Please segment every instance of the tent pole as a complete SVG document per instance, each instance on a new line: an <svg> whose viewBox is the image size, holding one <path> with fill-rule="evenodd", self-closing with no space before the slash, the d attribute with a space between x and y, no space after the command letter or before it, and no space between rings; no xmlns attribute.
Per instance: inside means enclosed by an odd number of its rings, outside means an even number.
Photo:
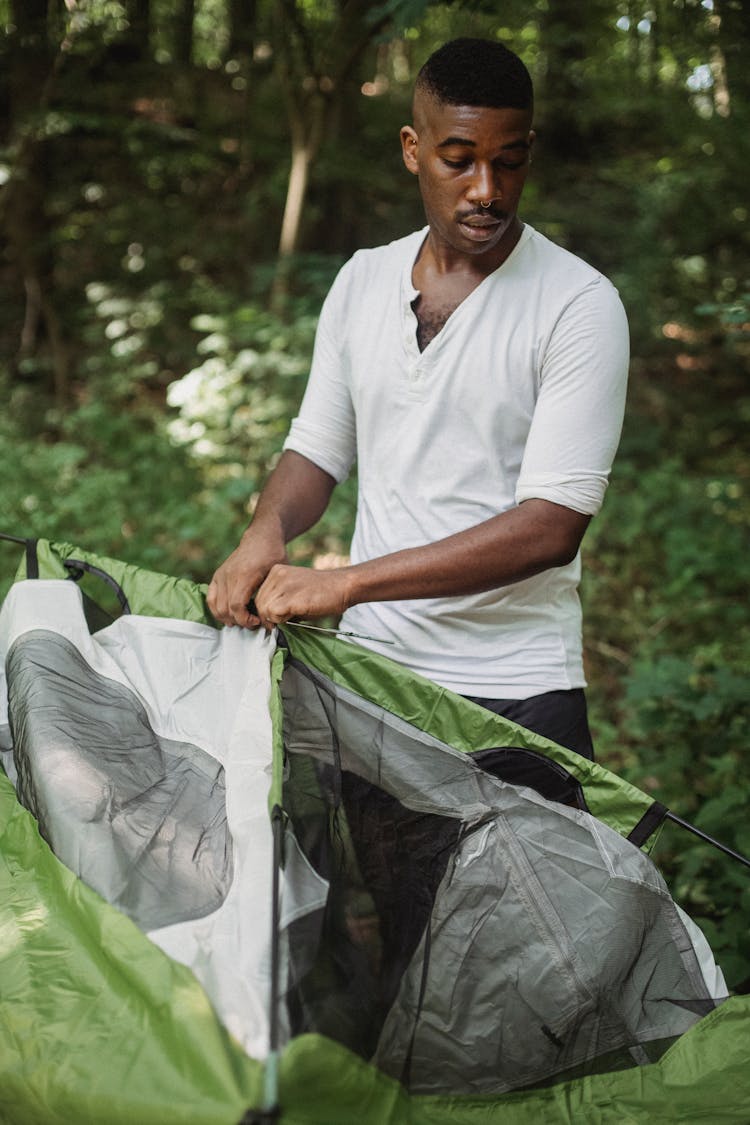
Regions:
<svg viewBox="0 0 750 1125"><path fill-rule="evenodd" d="M271 988L269 1022L269 1055L265 1062L265 1079L263 1093L263 1120L277 1120L279 1113L279 976L281 964L280 952L281 940L281 867L283 843L283 811L279 804L274 804L271 810L271 830L273 837L273 884L271 894Z"/></svg>
<svg viewBox="0 0 750 1125"><path fill-rule="evenodd" d="M280 966L280 874L282 861L284 816L282 808L275 804L270 813L273 845L272 872L271 949L270 968L269 1023L269 1047L264 1069L263 1108L249 1108L237 1125L272 1125L280 1120L278 1065L279 1061L279 1014L280 992L279 984Z"/></svg>
<svg viewBox="0 0 750 1125"><path fill-rule="evenodd" d="M279 1012L280 994L279 984L280 966L280 874L282 862L284 817L282 808L278 805L274 805L271 811L271 819L273 842L272 912L271 927L271 971L269 1027L269 1054L266 1066L266 1082L264 1104L267 1113L278 1109Z"/></svg>
<svg viewBox="0 0 750 1125"><path fill-rule="evenodd" d="M685 829L691 832L705 842L712 845L725 854L750 868L750 859L733 850L688 822L667 810L665 817Z"/></svg>

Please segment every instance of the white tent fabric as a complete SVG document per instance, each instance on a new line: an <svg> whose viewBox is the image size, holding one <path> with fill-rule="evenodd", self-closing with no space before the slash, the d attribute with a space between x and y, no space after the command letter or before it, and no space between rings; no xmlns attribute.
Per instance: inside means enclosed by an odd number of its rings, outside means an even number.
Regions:
<svg viewBox="0 0 750 1125"><path fill-rule="evenodd" d="M272 856L268 803L272 755L272 729L269 711L270 667L276 641L264 633L233 629L219 630L189 622L127 615L92 636L84 618L80 591L72 581L36 580L15 584L0 614L0 652L4 657L19 639L37 631L48 637L51 632L71 643L98 679L120 685L138 698L158 739L198 747L223 767L226 792L226 814L232 849L232 879L222 904L208 915L149 930L149 936L169 955L191 968L204 986L225 1025L255 1058L265 1058L268 1042ZM88 823L108 817L112 797L106 777L82 762L61 739L40 764L58 807L64 795L73 817ZM325 902L327 887L299 854L291 853L282 894L282 923ZM10 745L5 667L0 672L0 744L7 773L15 777ZM74 853L80 867L93 862L86 852L85 828L77 828L66 841L66 860ZM168 814L158 826L159 848L172 848L176 826ZM306 868L304 880L297 877L297 865Z"/></svg>

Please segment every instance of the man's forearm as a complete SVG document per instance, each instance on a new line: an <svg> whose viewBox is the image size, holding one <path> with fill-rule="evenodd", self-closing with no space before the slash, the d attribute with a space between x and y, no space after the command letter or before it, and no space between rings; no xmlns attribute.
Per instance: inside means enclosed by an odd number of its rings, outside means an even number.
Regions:
<svg viewBox="0 0 750 1125"><path fill-rule="evenodd" d="M254 515L245 535L252 531L253 527L262 527L270 533L276 533L285 545L315 524L325 510L336 482L330 475L303 456L293 451L285 451L269 478L258 501Z"/></svg>
<svg viewBox="0 0 750 1125"><path fill-rule="evenodd" d="M350 604L368 601L414 599L479 593L523 580L549 568L564 565L574 558L590 518L547 502L533 500L470 529L434 543L397 552L350 568Z"/></svg>
<svg viewBox="0 0 750 1125"><path fill-rule="evenodd" d="M360 564L329 571L312 571L307 568L279 565L272 568L256 599L261 620L269 627L295 616L318 616L341 613L349 607L364 602L414 599L472 594L498 588L568 562L574 558L590 517L542 500L528 500L519 507L438 542L389 554Z"/></svg>

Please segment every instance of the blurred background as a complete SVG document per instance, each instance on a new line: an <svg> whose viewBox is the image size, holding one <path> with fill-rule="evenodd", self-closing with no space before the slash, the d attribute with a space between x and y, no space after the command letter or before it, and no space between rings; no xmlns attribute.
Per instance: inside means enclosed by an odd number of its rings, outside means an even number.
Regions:
<svg viewBox="0 0 750 1125"><path fill-rule="evenodd" d="M318 308L339 264L355 249L400 237L424 222L415 181L402 167L397 130L410 119L410 92L418 67L438 44L459 34L499 38L523 56L536 81L538 145L521 217L607 274L619 288L631 321L633 359L627 423L607 498L584 543L585 642L592 724L600 760L734 848L750 855L750 515L747 453L749 328L750 6L734 0L517 0L436 4L417 0L0 0L0 479L0 532L61 540L162 571L206 581L245 527L305 387ZM750 990L750 872L670 826L654 852L676 898L703 926L733 987ZM294 560L325 567L347 555L356 488L352 480L338 490L323 524L292 546ZM18 552L2 544L0 582L7 587Z"/></svg>

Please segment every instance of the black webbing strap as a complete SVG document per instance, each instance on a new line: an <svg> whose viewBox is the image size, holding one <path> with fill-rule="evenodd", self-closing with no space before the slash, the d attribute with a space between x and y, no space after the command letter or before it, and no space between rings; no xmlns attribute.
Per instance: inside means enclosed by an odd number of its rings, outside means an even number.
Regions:
<svg viewBox="0 0 750 1125"><path fill-rule="evenodd" d="M106 583L114 592L124 614L131 614L131 609L126 594L113 577L99 567L80 559L69 558L62 560L63 565L69 573L69 577L75 581L79 581L85 573L92 574ZM0 532L0 540L19 544L25 547L25 558L26 578L32 580L39 578L38 544L39 540L35 538L20 537Z"/></svg>
<svg viewBox="0 0 750 1125"><path fill-rule="evenodd" d="M37 550L38 539L34 538L28 538L15 536L4 533L0 533L0 540L16 543L25 547L26 553L26 574L28 579L37 579L39 576L39 570Z"/></svg>
<svg viewBox="0 0 750 1125"><path fill-rule="evenodd" d="M238 1123L238 1125L271 1125L280 1120L280 1106L276 1106L270 1109L248 1109Z"/></svg>
<svg viewBox="0 0 750 1125"><path fill-rule="evenodd" d="M27 579L35 580L39 578L39 566L37 548L38 539L26 539L26 569Z"/></svg>
<svg viewBox="0 0 750 1125"><path fill-rule="evenodd" d="M627 839L637 847L641 847L661 824L667 815L668 811L667 807L659 802L655 801L644 814L628 835Z"/></svg>

